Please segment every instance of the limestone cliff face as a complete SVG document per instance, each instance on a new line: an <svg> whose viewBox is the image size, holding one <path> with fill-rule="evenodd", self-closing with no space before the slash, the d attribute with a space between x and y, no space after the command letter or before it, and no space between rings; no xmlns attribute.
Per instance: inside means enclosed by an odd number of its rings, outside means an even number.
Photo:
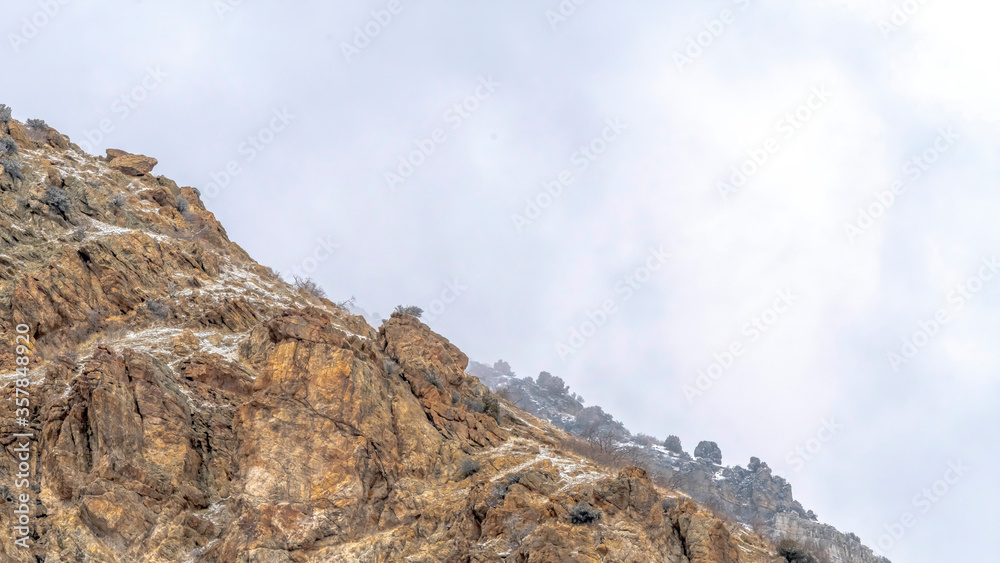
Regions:
<svg viewBox="0 0 1000 563"><path fill-rule="evenodd" d="M614 473L563 450L564 432L501 401L466 370L468 359L459 349L412 317L396 315L377 330L328 301L291 287L233 243L193 189L151 174L156 159L110 150L106 159L88 156L58 131L0 122L0 138L12 137L20 147L0 174L0 372L6 406L15 393L15 326L29 326L31 407L26 426L18 425L12 408L0 409L0 529L0 560L20 563L87 562L565 562L776 563L772 542L720 521L696 503L676 501L637 467ZM20 492L9 477L17 473L16 432L30 433L30 547L19 547L10 533Z"/></svg>

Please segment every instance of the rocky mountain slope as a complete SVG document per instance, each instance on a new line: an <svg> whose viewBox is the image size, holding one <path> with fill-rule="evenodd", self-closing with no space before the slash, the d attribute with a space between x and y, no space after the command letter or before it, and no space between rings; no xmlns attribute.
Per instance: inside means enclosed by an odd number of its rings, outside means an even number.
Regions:
<svg viewBox="0 0 1000 563"><path fill-rule="evenodd" d="M376 329L327 300L285 282L231 241L194 189L152 174L156 159L109 149L107 157L90 156L45 123L10 120L0 113L0 376L4 397L0 411L0 528L0 560L13 563L96 562L561 562L782 563L773 541L721 519L680 492L657 486L642 468L611 470L573 453L570 434L501 400L467 370L468 359L458 348L410 315L395 315Z"/></svg>
<svg viewBox="0 0 1000 563"><path fill-rule="evenodd" d="M835 563L889 563L888 559L877 555L854 534L845 534L828 525L818 522L816 515L793 498L791 485L756 457L751 458L746 467L722 465L722 451L716 443L708 441L699 443L693 456L684 451L678 439L658 440L648 436L635 436L599 406L584 406L584 399L571 392L561 378L542 371L538 378L518 377L502 359L492 366L472 361L469 371L490 388L509 398L514 405L574 435L593 441L599 446L649 470L655 479L775 541L785 538L791 538L811 547L815 554Z"/></svg>

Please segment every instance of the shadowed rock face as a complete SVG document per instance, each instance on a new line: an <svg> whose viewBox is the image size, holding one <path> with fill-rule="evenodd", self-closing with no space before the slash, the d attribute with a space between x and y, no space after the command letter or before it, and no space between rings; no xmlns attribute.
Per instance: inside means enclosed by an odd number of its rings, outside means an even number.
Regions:
<svg viewBox="0 0 1000 563"><path fill-rule="evenodd" d="M0 411L5 456L0 456L0 474L16 473L14 431L31 432L30 548L19 548L9 533L0 537L0 560L21 563L42 561L117 562L470 562L777 562L771 542L720 521L694 503L662 502L675 494L656 487L641 468L610 472L561 449L562 431L505 403L491 411L492 392L465 371L469 359L450 342L410 316L396 315L377 330L327 301L291 287L232 242L193 189L150 174L151 166L114 166L128 154L110 154L110 162L87 155L52 128L35 141L17 121L0 125L0 134L18 140L24 180L0 174L0 343L0 376L10 382L14 373L14 326L27 323L32 341L31 403L28 427L17 426L11 408ZM0 500L0 527L11 530L15 495L25 492L5 483ZM64 214L45 199L47 186L63 187L69 208ZM586 523L575 523L570 511L581 505L591 511ZM2 389L7 406L14 391L9 384ZM189 201L189 209L177 209L178 196Z"/></svg>

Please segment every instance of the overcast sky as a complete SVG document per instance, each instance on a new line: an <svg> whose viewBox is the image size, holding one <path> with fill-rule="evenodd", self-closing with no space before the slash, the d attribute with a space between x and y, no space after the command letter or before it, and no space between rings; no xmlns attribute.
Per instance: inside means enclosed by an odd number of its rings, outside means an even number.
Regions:
<svg viewBox="0 0 1000 563"><path fill-rule="evenodd" d="M6 5L0 98L21 120L38 116L96 155L110 146L159 158L158 172L200 190L231 236L259 261L289 276L298 271L317 280L336 301L354 296L366 311L387 316L397 303L422 306L427 323L478 361L507 360L520 376L548 370L638 432L679 435L689 452L702 438L718 441L727 463L742 464L757 455L790 480L802 504L844 531L854 531L897 563L947 561L996 552L987 530L997 526L1000 329L998 146L1000 111L1000 5L974 0L928 1L719 0L710 2L527 1L444 3L386 0L346 3L300 2L40 0Z"/></svg>

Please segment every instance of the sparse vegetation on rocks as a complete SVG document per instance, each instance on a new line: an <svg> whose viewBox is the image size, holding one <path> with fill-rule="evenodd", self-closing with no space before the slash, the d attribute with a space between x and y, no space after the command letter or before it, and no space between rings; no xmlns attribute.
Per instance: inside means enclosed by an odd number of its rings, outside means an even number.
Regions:
<svg viewBox="0 0 1000 563"><path fill-rule="evenodd" d="M664 442L664 448L673 453L679 454L683 453L683 450L681 442L678 436L674 435L670 435Z"/></svg>
<svg viewBox="0 0 1000 563"><path fill-rule="evenodd" d="M18 154L19 148L16 142L12 138L8 137L3 137L5 138L0 139L0 154L13 155Z"/></svg>
<svg viewBox="0 0 1000 563"><path fill-rule="evenodd" d="M468 477L478 472L481 468L481 464L477 461L469 457L465 457L460 461L459 473L463 479Z"/></svg>
<svg viewBox="0 0 1000 563"><path fill-rule="evenodd" d="M638 433L632 436L632 441L642 446L647 447L651 447L660 443L660 440L655 437L654 436L642 433Z"/></svg>
<svg viewBox="0 0 1000 563"><path fill-rule="evenodd" d="M584 501L580 501L574 508L569 511L569 519L571 524L578 525L583 525L595 522L601 519L602 515L601 511Z"/></svg>
<svg viewBox="0 0 1000 563"><path fill-rule="evenodd" d="M675 497L668 497L661 500L661 507L665 514L670 510L671 510L680 506L680 501Z"/></svg>
<svg viewBox="0 0 1000 563"><path fill-rule="evenodd" d="M440 390L443 390L443 386L440 378L436 375L432 373L427 373L425 377L426 381Z"/></svg>
<svg viewBox="0 0 1000 563"><path fill-rule="evenodd" d="M494 395L493 393L487 390L481 399L477 398L472 398L466 399L465 404L467 408L471 411L487 415L491 417L499 423L501 422L501 417L498 399Z"/></svg>
<svg viewBox="0 0 1000 563"><path fill-rule="evenodd" d="M46 188L45 197L45 203L64 218L67 218L70 210L70 202L66 191L60 187L54 186L50 186Z"/></svg>
<svg viewBox="0 0 1000 563"><path fill-rule="evenodd" d="M12 118L12 111L10 107L4 104L0 104L0 123L8 123Z"/></svg>
<svg viewBox="0 0 1000 563"><path fill-rule="evenodd" d="M501 386L495 390L495 395L505 400L510 402L514 402L514 394L509 386Z"/></svg>
<svg viewBox="0 0 1000 563"><path fill-rule="evenodd" d="M778 554L783 557L790 563L819 563L815 557L809 553L800 545L792 539L787 538L780 541L778 545Z"/></svg>
<svg viewBox="0 0 1000 563"><path fill-rule="evenodd" d="M420 307L414 306L406 306L398 305L395 309L395 313L410 315L415 317L419 319L423 313L423 311Z"/></svg>
<svg viewBox="0 0 1000 563"><path fill-rule="evenodd" d="M6 173L10 175L15 180L23 180L25 179L19 162L6 159L0 159L0 166L2 166Z"/></svg>
<svg viewBox="0 0 1000 563"><path fill-rule="evenodd" d="M546 371L539 372L537 379L537 384L544 390L549 393L557 396L564 395L568 392L568 388L562 378L552 375Z"/></svg>
<svg viewBox="0 0 1000 563"><path fill-rule="evenodd" d="M296 289L303 290L317 298L327 298L326 291L310 278L304 278L297 276L294 277L293 285Z"/></svg>
<svg viewBox="0 0 1000 563"><path fill-rule="evenodd" d="M496 506L500 505L507 495L511 486L520 482L522 475L521 473L512 473L501 479L497 480L493 489L493 497L491 506Z"/></svg>
<svg viewBox="0 0 1000 563"><path fill-rule="evenodd" d="M40 119L29 119L26 123L26 132L28 137L32 142L41 144L45 142L48 136L49 128L45 121Z"/></svg>
<svg viewBox="0 0 1000 563"><path fill-rule="evenodd" d="M491 393L487 392L483 398L483 413L492 417L499 423L501 422L501 416L499 406L499 402L495 396Z"/></svg>

